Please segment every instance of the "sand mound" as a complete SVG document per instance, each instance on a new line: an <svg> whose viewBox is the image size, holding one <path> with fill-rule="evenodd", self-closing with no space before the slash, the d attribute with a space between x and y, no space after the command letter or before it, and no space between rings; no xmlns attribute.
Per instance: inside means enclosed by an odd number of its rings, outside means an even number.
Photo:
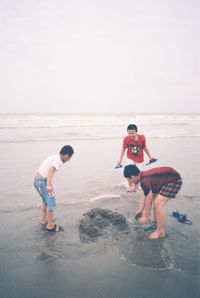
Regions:
<svg viewBox="0 0 200 298"><path fill-rule="evenodd" d="M92 242L96 241L99 236L108 235L115 236L122 231L124 231L128 230L128 225L126 219L123 215L116 212L111 212L113 211L106 209L96 208L91 210L84 214L83 215L83 219L81 219L79 227L79 232L80 238L82 242Z"/></svg>

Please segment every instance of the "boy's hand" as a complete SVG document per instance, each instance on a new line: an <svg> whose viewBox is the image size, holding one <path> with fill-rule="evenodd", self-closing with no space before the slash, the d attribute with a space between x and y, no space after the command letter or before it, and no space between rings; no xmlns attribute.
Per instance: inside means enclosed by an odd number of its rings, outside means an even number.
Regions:
<svg viewBox="0 0 200 298"><path fill-rule="evenodd" d="M51 185L47 185L47 191L48 193L52 193L53 191L53 187Z"/></svg>
<svg viewBox="0 0 200 298"><path fill-rule="evenodd" d="M135 219L137 222L142 216L142 211L139 210L136 212Z"/></svg>
<svg viewBox="0 0 200 298"><path fill-rule="evenodd" d="M146 224L148 220L148 218L144 216L143 216L138 220L139 224Z"/></svg>

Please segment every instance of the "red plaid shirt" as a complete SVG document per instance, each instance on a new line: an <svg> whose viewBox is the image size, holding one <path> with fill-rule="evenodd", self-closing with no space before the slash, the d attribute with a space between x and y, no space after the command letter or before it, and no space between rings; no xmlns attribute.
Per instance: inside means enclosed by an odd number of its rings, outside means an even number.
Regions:
<svg viewBox="0 0 200 298"><path fill-rule="evenodd" d="M159 192L163 185L165 185L170 182L175 182L181 178L180 174L172 168L170 167L157 167L159 168L155 168L145 171L141 171L140 174L140 183L145 196L147 196L150 191L152 191L152 193L159 193Z"/></svg>

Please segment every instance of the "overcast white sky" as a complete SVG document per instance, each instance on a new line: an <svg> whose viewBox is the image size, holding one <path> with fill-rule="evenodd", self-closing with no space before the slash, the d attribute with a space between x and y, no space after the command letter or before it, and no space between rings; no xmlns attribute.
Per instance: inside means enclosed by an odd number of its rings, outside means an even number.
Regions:
<svg viewBox="0 0 200 298"><path fill-rule="evenodd" d="M150 112L200 112L200 65L199 60L200 46L200 8L197 0L28 0L0 0L0 112Z"/></svg>

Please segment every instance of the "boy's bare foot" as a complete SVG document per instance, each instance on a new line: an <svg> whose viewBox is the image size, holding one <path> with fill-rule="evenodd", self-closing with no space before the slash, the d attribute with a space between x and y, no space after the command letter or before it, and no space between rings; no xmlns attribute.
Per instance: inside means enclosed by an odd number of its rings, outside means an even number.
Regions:
<svg viewBox="0 0 200 298"><path fill-rule="evenodd" d="M140 188L139 189L139 184L136 184L134 190L135 188L135 192L138 192Z"/></svg>
<svg viewBox="0 0 200 298"><path fill-rule="evenodd" d="M42 225L46 225L47 223L47 221L45 220L41 220L40 223Z"/></svg>
<svg viewBox="0 0 200 298"><path fill-rule="evenodd" d="M127 192L133 192L134 191L132 187L128 186L127 188Z"/></svg>
<svg viewBox="0 0 200 298"><path fill-rule="evenodd" d="M138 192L139 191L139 187L127 187L127 192Z"/></svg>
<svg viewBox="0 0 200 298"><path fill-rule="evenodd" d="M162 232L154 231L156 232L151 233L149 237L149 239L153 240L161 238L164 238L165 236L165 232L164 231Z"/></svg>
<svg viewBox="0 0 200 298"><path fill-rule="evenodd" d="M131 186L132 187L128 186L127 188L127 192L137 192L138 190L138 188Z"/></svg>

